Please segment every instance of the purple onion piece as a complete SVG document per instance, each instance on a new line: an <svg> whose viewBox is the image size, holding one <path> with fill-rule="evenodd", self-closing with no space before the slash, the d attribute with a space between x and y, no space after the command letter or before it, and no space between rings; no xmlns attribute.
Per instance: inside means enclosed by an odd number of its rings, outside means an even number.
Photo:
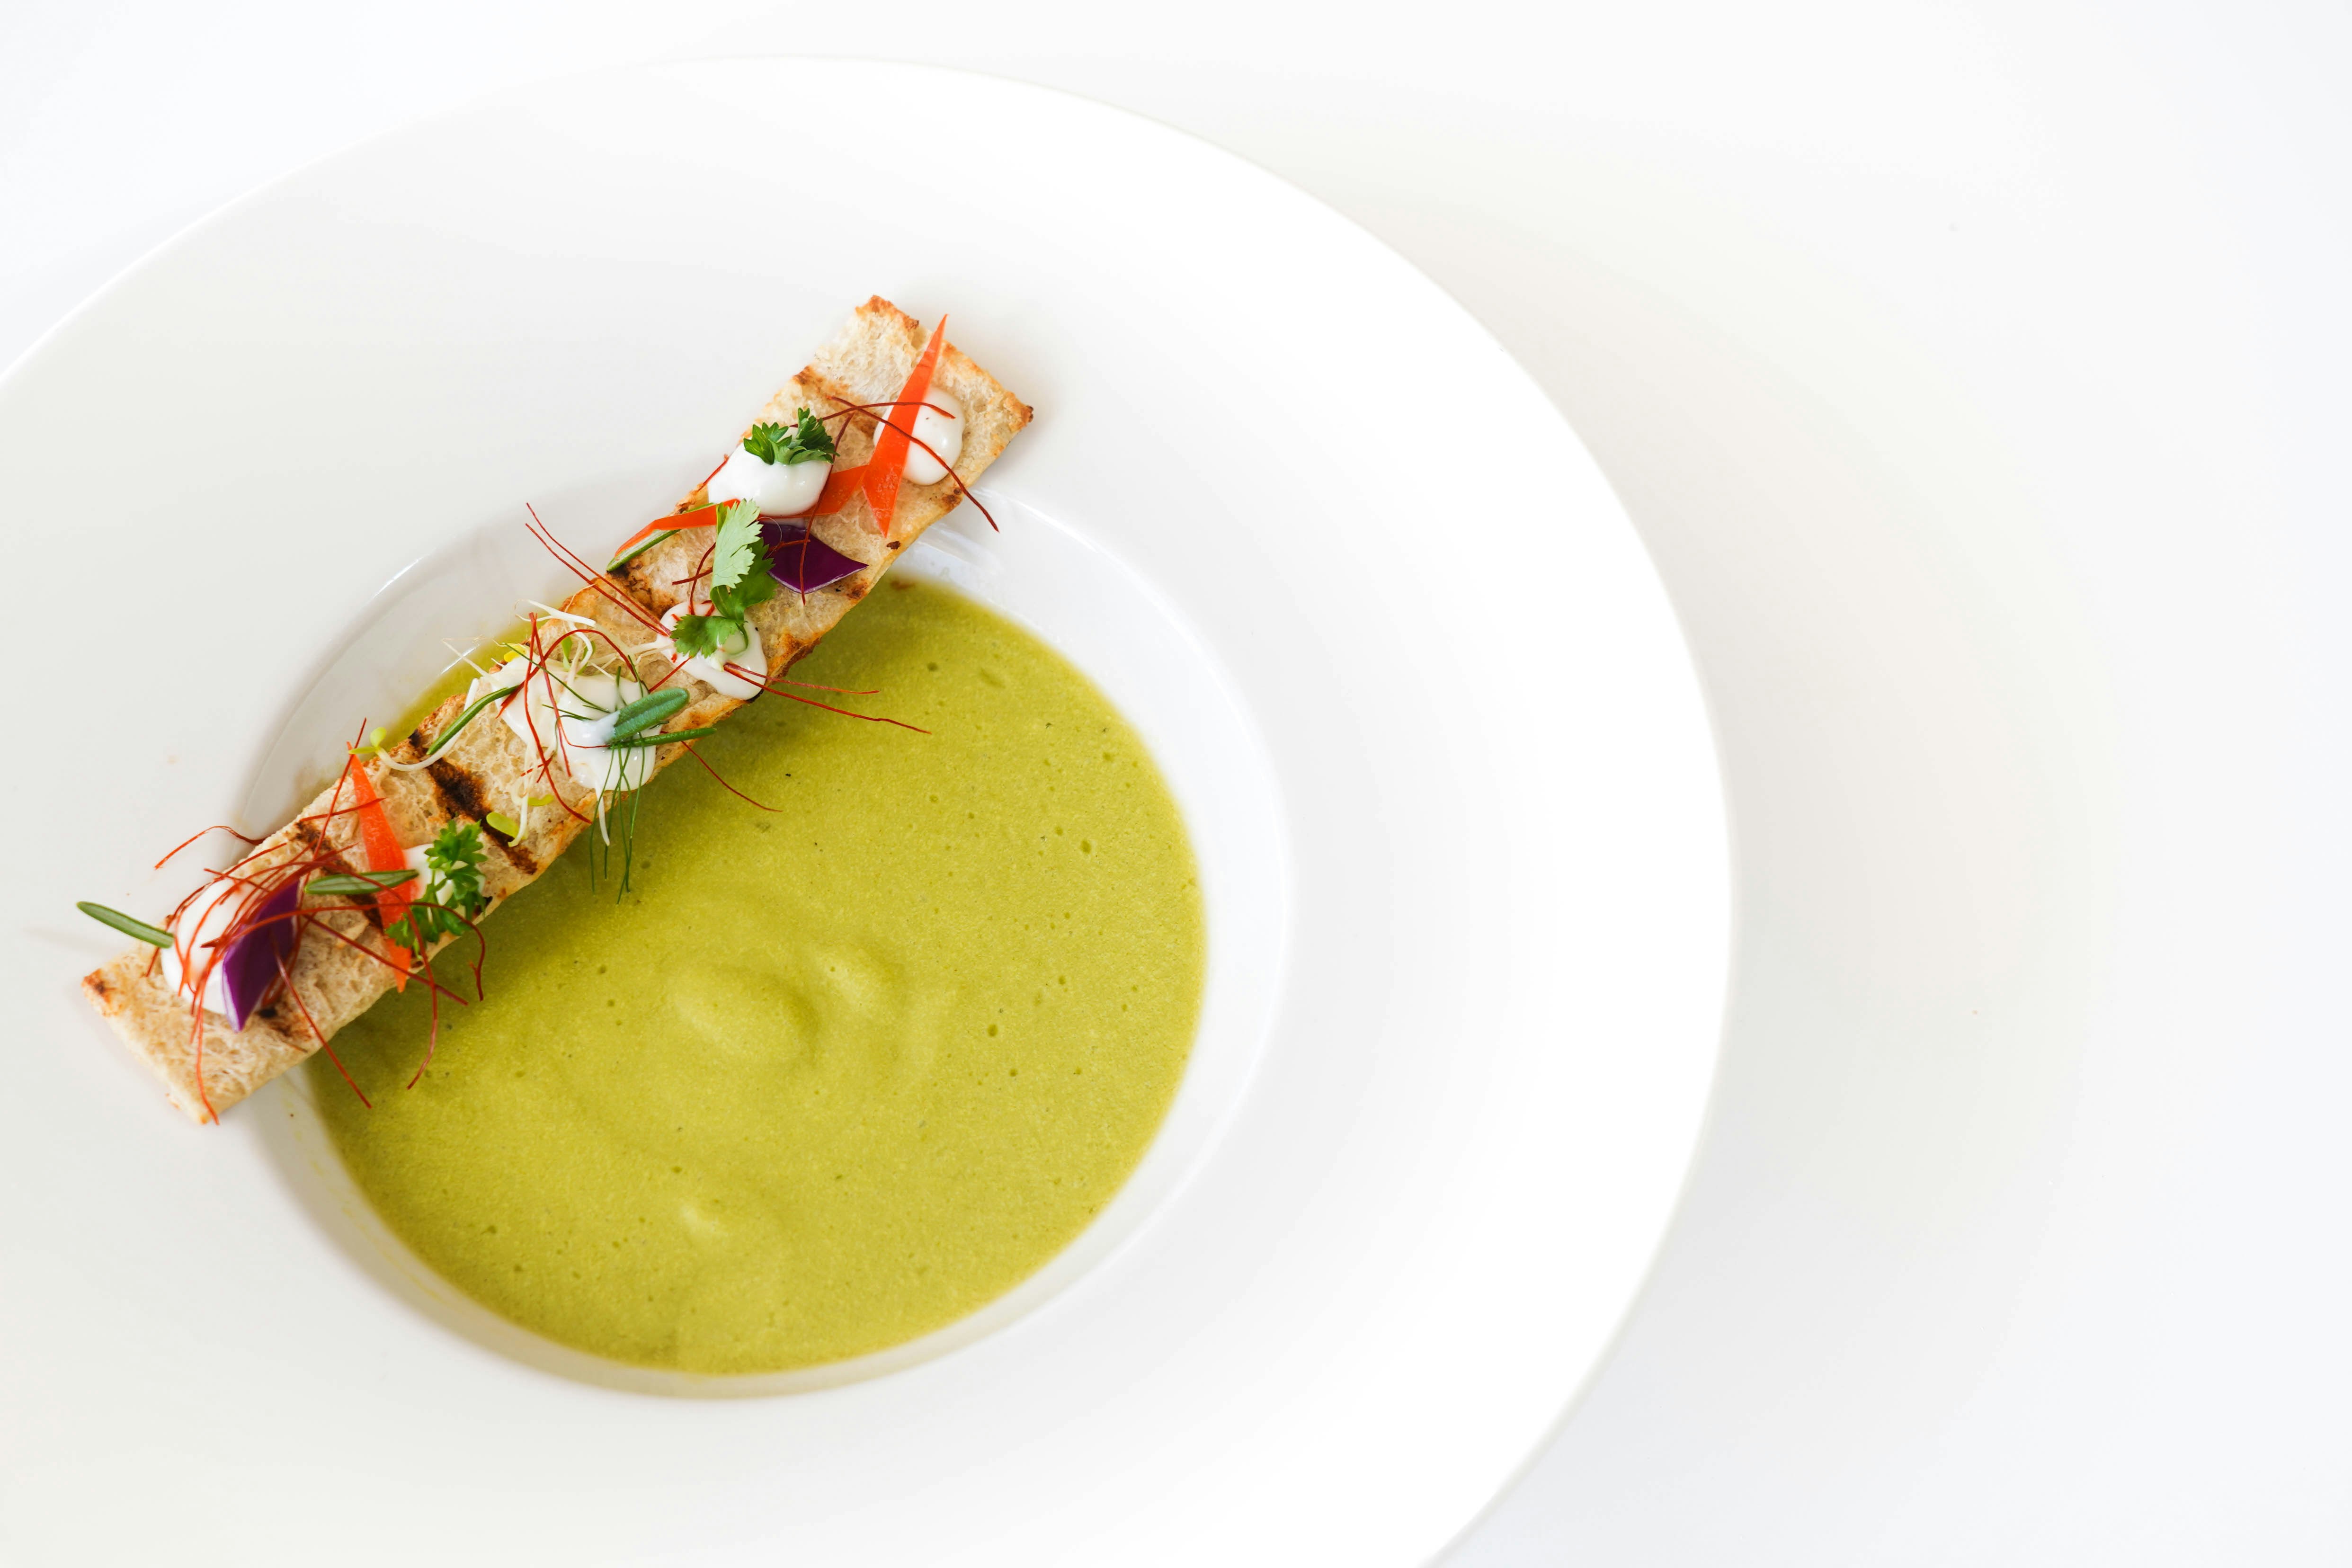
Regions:
<svg viewBox="0 0 2352 1568"><path fill-rule="evenodd" d="M240 1030L294 956L297 942L296 912L300 896L300 878L289 878L276 890L264 897L249 912L239 932L219 956L223 997L232 1026Z"/></svg>
<svg viewBox="0 0 2352 1568"><path fill-rule="evenodd" d="M762 538L768 549L770 574L780 584L803 595L826 587L860 571L863 563L830 547L815 537L805 521L761 519Z"/></svg>

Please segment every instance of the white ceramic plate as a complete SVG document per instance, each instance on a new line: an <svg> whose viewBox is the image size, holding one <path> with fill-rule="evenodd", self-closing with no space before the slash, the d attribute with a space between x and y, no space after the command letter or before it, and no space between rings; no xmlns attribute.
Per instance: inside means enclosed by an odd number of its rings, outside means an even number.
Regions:
<svg viewBox="0 0 2352 1568"><path fill-rule="evenodd" d="M1455 306L1364 235L1269 176L1165 129L1074 99L967 76L857 63L739 62L614 73L528 91L348 153L231 206L117 281L0 381L0 517L18 574L20 711L6 745L9 1093L0 1110L1 1535L35 1560L946 1563L1424 1562L1507 1481L1595 1365L1660 1237L1696 1137L1713 1060L1728 920L1721 806L1697 689L1650 565L1591 463L1528 381ZM1204 860L1213 942L1209 1020L1176 1112L1139 1179L1066 1259L982 1319L882 1362L729 1397L567 1357L474 1310L404 1258L316 1152L300 1086L277 1085L211 1131L181 1123L73 988L114 942L70 909L82 897L157 912L170 891L145 862L205 821L268 826L345 728L530 579L512 543L523 500L587 545L666 504L847 307L875 291L933 318L1040 412L990 481L1006 534L952 521L929 561L1062 646L1137 719L1176 784Z"/></svg>

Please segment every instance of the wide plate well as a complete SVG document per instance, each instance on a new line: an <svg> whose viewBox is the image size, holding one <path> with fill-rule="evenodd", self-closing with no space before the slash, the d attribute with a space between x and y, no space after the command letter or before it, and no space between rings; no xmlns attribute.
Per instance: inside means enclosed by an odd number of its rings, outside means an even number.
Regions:
<svg viewBox="0 0 2352 1568"><path fill-rule="evenodd" d="M0 779L15 838L4 900L12 1089L0 1111L0 1373L10 1538L33 1551L214 1561L1055 1562L1423 1561L1505 1482L1596 1363L1661 1235L1695 1140L1713 1062L1727 934L1726 848L1712 752L1685 654L1647 560L1591 461L1530 383L1455 305L1363 234L1269 175L1159 126L1060 95L952 73L854 63L739 62L617 72L530 90L369 143L234 204L116 281L0 381L0 521L21 565L27 704ZM824 1390L726 1401L652 1396L550 1373L418 1312L322 1224L271 1122L299 1117L289 1086L205 1131L180 1123L73 990L111 940L71 911L77 897L160 909L157 849L268 793L307 695L406 574L550 495L664 504L849 304L876 290L933 317L1040 411L991 487L1131 574L1199 653L1204 689L1250 739L1232 765L1265 772L1276 918L1227 955L1264 979L1263 1028L1185 1167L1085 1273L997 1331L915 1366ZM1049 635L1085 617L1024 610Z"/></svg>

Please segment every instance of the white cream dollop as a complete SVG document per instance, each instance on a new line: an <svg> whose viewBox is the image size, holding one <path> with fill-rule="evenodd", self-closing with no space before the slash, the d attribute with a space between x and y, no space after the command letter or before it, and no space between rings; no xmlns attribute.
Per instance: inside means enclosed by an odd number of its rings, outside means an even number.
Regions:
<svg viewBox="0 0 2352 1568"><path fill-rule="evenodd" d="M722 504L745 500L755 501L761 516L795 516L809 510L819 500L831 465L819 458L798 463L772 464L739 445L708 485L706 494L710 502Z"/></svg>
<svg viewBox="0 0 2352 1568"><path fill-rule="evenodd" d="M962 405L952 396L935 388L925 395L925 405L917 411L912 426L913 436L933 451L909 441L903 474L913 484L927 485L940 482L961 456L964 427Z"/></svg>
<svg viewBox="0 0 2352 1568"><path fill-rule="evenodd" d="M566 764L576 783L595 793L639 788L652 774L654 746L609 746L616 710L644 695L644 687L632 678L604 674L582 674L567 678L555 696Z"/></svg>
<svg viewBox="0 0 2352 1568"><path fill-rule="evenodd" d="M225 994L225 966L220 961L222 949L208 946L231 932L251 890L236 880L223 877L199 891L173 927L174 944L161 950L161 971L167 984L176 992L193 995L192 974L205 975L202 995L203 1009L226 1018L229 1013Z"/></svg>
<svg viewBox="0 0 2352 1568"><path fill-rule="evenodd" d="M761 682L734 673L725 667L730 664L764 675L767 663L762 641L757 628L745 623L740 639L723 648L719 659L699 655L683 658L683 668L688 674L710 685L717 693L736 700L750 700L762 690ZM661 623L664 633L671 633L687 606L683 602L662 614ZM675 661L682 657L667 635L656 645L665 657Z"/></svg>

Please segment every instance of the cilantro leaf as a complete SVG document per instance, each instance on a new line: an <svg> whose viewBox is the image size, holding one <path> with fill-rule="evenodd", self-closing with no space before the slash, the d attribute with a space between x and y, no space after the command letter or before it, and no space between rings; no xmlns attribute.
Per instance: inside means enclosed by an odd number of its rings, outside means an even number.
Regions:
<svg viewBox="0 0 2352 1568"><path fill-rule="evenodd" d="M776 583L766 570L767 547L754 502L732 502L721 514L714 547L709 613L680 616L669 636L679 654L721 661L747 647L750 611L775 595Z"/></svg>
<svg viewBox="0 0 2352 1568"><path fill-rule="evenodd" d="M772 578L762 572L736 585L713 587L710 594L711 610L709 614L680 616L670 634L671 641L680 655L708 658L720 662L747 647L750 610L774 596L777 589Z"/></svg>
<svg viewBox="0 0 2352 1568"><path fill-rule="evenodd" d="M681 656L722 659L725 650L742 628L740 622L732 617L719 615L689 615L680 616L670 634L673 645Z"/></svg>
<svg viewBox="0 0 2352 1568"><path fill-rule="evenodd" d="M726 506L718 523L712 564L712 592L741 583L761 561L763 552L757 502L744 499Z"/></svg>
<svg viewBox="0 0 2352 1568"><path fill-rule="evenodd" d="M832 435L808 408L799 409L794 426L768 423L754 426L742 443L744 449L772 466L832 460L836 453Z"/></svg>
<svg viewBox="0 0 2352 1568"><path fill-rule="evenodd" d="M714 607L719 615L741 621L751 608L774 597L777 586L772 576L761 571L735 584L713 587L711 595Z"/></svg>

